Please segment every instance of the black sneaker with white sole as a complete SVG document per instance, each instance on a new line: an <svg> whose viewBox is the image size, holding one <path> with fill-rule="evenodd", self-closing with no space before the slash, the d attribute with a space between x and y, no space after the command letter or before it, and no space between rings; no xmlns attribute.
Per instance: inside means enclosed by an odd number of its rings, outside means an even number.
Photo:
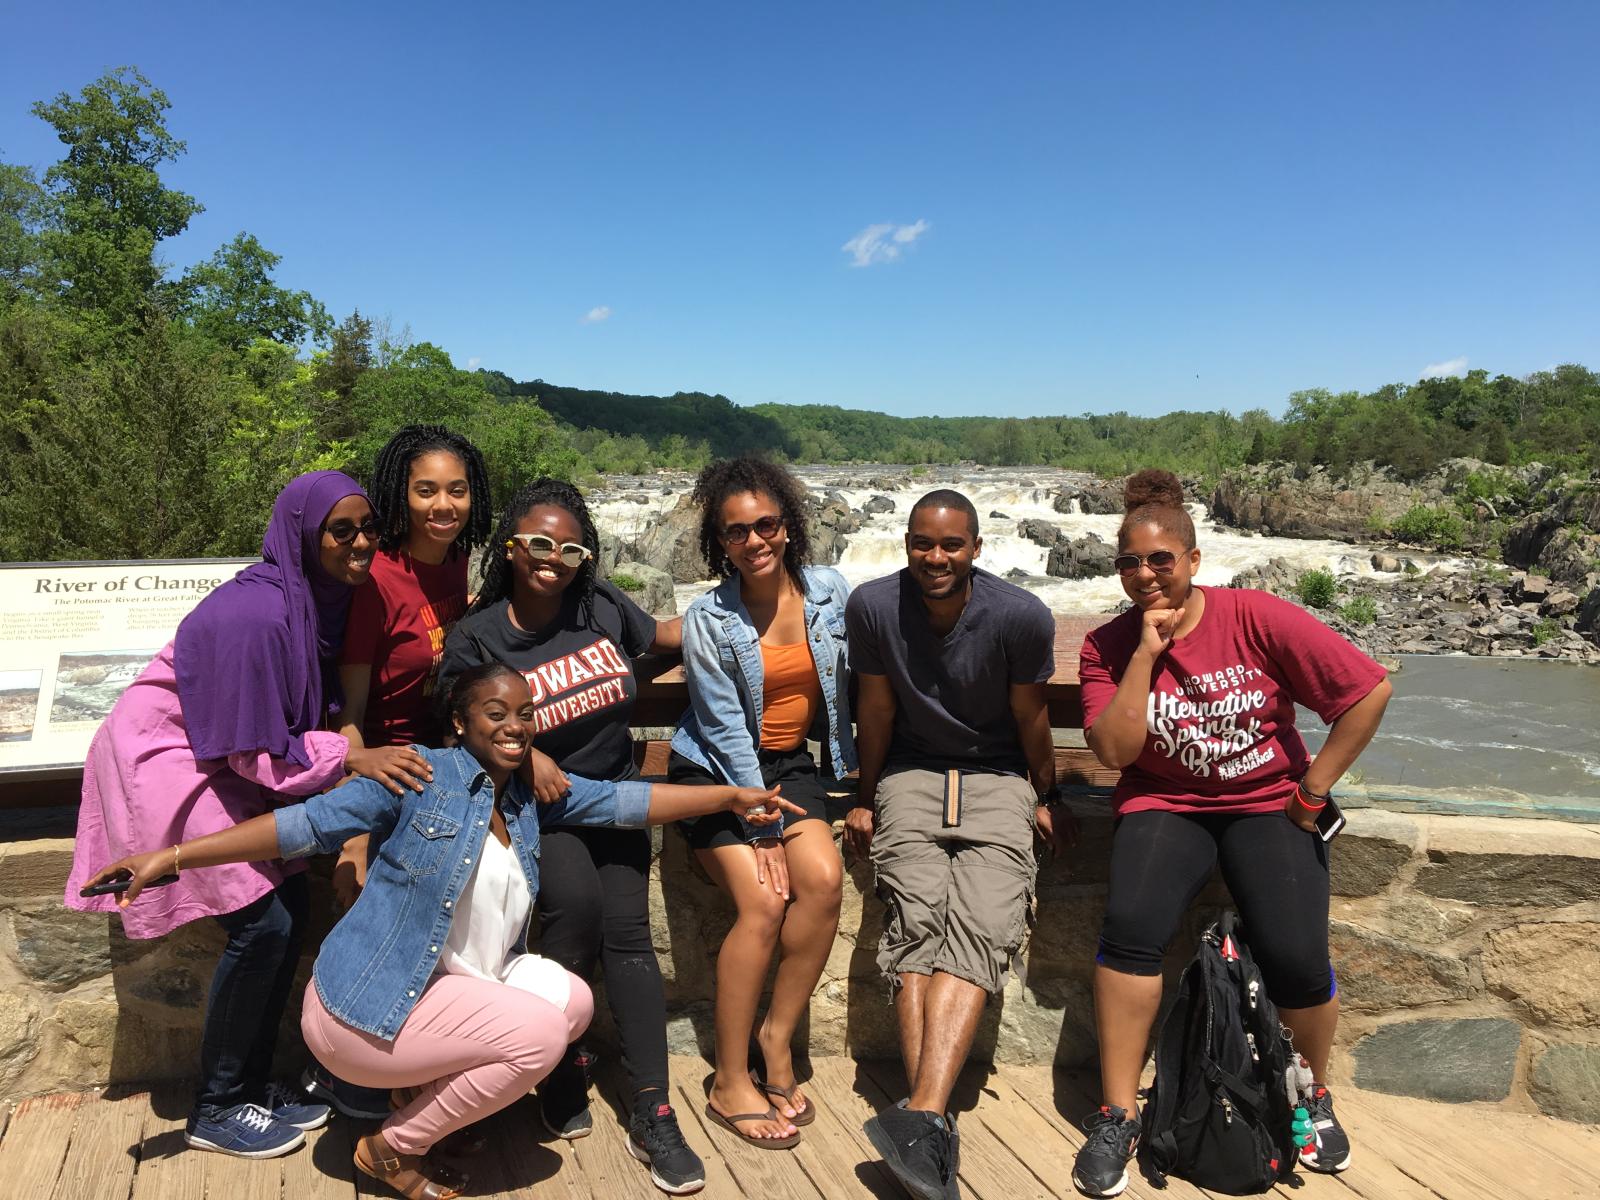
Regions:
<svg viewBox="0 0 1600 1200"><path fill-rule="evenodd" d="M1079 1192L1090 1197L1113 1197L1119 1195L1128 1185L1128 1164L1133 1155L1142 1127L1138 1117L1117 1106L1102 1105L1099 1110L1083 1121L1082 1127L1090 1136L1076 1154L1072 1182Z"/></svg>
<svg viewBox="0 0 1600 1200"><path fill-rule="evenodd" d="M1333 1111L1333 1100L1328 1088L1321 1084L1315 1084L1313 1090L1311 1104L1308 1111L1315 1139L1315 1154L1309 1157L1303 1151L1299 1163L1307 1170L1331 1174L1341 1172L1348 1168L1351 1160L1351 1145L1347 1134L1339 1123Z"/></svg>
<svg viewBox="0 0 1600 1200"><path fill-rule="evenodd" d="M628 1148L634 1157L650 1167L652 1181L663 1191L676 1195L697 1191L705 1186L704 1163L686 1143L674 1111L662 1091L652 1090L636 1103L629 1130Z"/></svg>
<svg viewBox="0 0 1600 1200"><path fill-rule="evenodd" d="M908 1100L902 1100L865 1121L864 1129L872 1144L901 1185L917 1200L953 1200L960 1195L957 1174L959 1145L951 1118L927 1111L909 1109Z"/></svg>

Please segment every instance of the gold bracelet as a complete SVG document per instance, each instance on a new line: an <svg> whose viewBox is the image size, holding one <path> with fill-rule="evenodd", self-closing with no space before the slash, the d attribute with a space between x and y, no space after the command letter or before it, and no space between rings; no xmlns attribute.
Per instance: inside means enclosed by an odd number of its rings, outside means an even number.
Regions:
<svg viewBox="0 0 1600 1200"><path fill-rule="evenodd" d="M176 843L173 847L174 859L173 874L177 876L180 872L180 847Z"/></svg>

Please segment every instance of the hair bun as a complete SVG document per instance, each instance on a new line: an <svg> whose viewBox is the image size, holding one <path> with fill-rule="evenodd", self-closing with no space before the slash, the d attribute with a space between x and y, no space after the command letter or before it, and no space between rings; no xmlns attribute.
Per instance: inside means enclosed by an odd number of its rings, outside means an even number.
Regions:
<svg viewBox="0 0 1600 1200"><path fill-rule="evenodd" d="M1126 511L1149 505L1182 508L1185 500L1182 484L1174 473L1167 470L1148 468L1139 471L1127 478L1124 487L1124 502Z"/></svg>

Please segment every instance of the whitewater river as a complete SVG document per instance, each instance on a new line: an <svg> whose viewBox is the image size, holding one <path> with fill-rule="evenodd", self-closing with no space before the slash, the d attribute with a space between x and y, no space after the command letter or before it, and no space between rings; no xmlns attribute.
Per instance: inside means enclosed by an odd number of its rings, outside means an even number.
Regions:
<svg viewBox="0 0 1600 1200"><path fill-rule="evenodd" d="M1436 656L1407 656L1393 680L1396 691L1380 735L1357 766L1367 783L1435 789L1503 788L1550 797L1600 796L1600 669L1555 662ZM936 486L956 486L974 501L983 527L982 565L999 575L1015 568L1043 577L1047 550L1016 535L1017 522L1032 517L1052 522L1073 538L1091 532L1113 542L1121 516L1055 512L1051 502L1063 483L1081 483L1085 477L1065 471L1000 469L933 472L895 489L846 486L869 477L904 478L904 468L809 468L797 472L813 490L837 489L856 510L876 493L894 500L895 511L874 516L854 535L838 567L853 585L904 566L903 535L907 511L918 496ZM1337 542L1240 535L1216 530L1203 506L1191 506L1203 555L1199 583L1225 585L1237 572L1281 556L1300 571L1323 567L1339 575L1371 575L1371 548ZM686 480L618 479L593 497L597 523L625 539L636 536L678 502ZM1026 583L1056 612L1101 614L1124 598L1117 579ZM711 584L707 581L676 588L679 611ZM1303 713L1309 743L1321 744L1315 717Z"/></svg>

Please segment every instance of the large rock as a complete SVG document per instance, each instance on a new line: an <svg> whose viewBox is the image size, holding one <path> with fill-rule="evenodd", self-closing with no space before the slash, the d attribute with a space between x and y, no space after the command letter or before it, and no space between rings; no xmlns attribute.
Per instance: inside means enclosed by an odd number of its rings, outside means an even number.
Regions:
<svg viewBox="0 0 1600 1200"><path fill-rule="evenodd" d="M1330 949L1342 1005L1358 1011L1378 1012L1466 998L1472 992L1466 965L1454 956L1435 953L1337 919L1330 924Z"/></svg>
<svg viewBox="0 0 1600 1200"><path fill-rule="evenodd" d="M896 505L894 500L888 496L880 494L874 494L862 506L862 511L867 514L872 515L894 512Z"/></svg>
<svg viewBox="0 0 1600 1200"><path fill-rule="evenodd" d="M676 614L676 602L672 577L664 571L645 563L633 561L619 561L609 574L609 578L647 613L659 616Z"/></svg>
<svg viewBox="0 0 1600 1200"><path fill-rule="evenodd" d="M1417 847L1420 833L1416 822L1404 815L1377 808L1349 810L1345 831L1329 847L1329 862L1332 890L1335 895L1357 897L1377 895L1392 884Z"/></svg>
<svg viewBox="0 0 1600 1200"><path fill-rule="evenodd" d="M1056 512L1065 513L1077 512L1094 515L1108 515L1122 513L1124 480L1120 479L1110 480L1097 480L1081 485L1067 485L1060 490L1052 501L1052 507Z"/></svg>
<svg viewBox="0 0 1600 1200"><path fill-rule="evenodd" d="M1373 524L1390 522L1422 499L1418 490L1396 480L1386 468L1377 468L1369 463L1353 467L1345 477L1334 477L1318 466L1301 479L1290 465L1272 464L1243 468L1225 475L1213 491L1209 502L1213 518L1225 524L1286 537L1369 539Z"/></svg>
<svg viewBox="0 0 1600 1200"><path fill-rule="evenodd" d="M808 530L813 562L822 565L834 565L840 561L848 544L848 536L860 529L863 522L861 516L851 510L843 496L830 489L819 502L814 496L807 496Z"/></svg>
<svg viewBox="0 0 1600 1200"><path fill-rule="evenodd" d="M1251 588L1270 592L1276 595L1289 595L1295 592L1300 570L1287 559L1279 556L1236 573L1230 580L1228 586L1232 588Z"/></svg>
<svg viewBox="0 0 1600 1200"><path fill-rule="evenodd" d="M1116 555L1115 548L1095 534L1090 533L1076 539L1060 542L1050 549L1046 565L1046 574L1053 577L1075 579L1106 577L1115 573L1113 562Z"/></svg>
<svg viewBox="0 0 1600 1200"><path fill-rule="evenodd" d="M1540 1109L1550 1115L1563 1119L1600 1124L1600 1045L1554 1045L1535 1056L1530 1075L1530 1091Z"/></svg>
<svg viewBox="0 0 1600 1200"><path fill-rule="evenodd" d="M1354 1080L1358 1087L1389 1093L1450 1102L1503 1100L1510 1094L1521 1037L1521 1028L1516 1022L1497 1018L1474 1018L1458 1020L1420 1020L1382 1027L1356 1044Z"/></svg>
<svg viewBox="0 0 1600 1200"><path fill-rule="evenodd" d="M699 547L700 512L686 493L672 510L659 517L636 541L635 548L638 560L667 573L674 582L683 583L701 581L710 577L710 572Z"/></svg>
<svg viewBox="0 0 1600 1200"><path fill-rule="evenodd" d="M1496 993L1512 999L1538 1023L1580 1027L1600 1027L1600 922L1525 922L1491 931L1484 940L1483 971L1485 984Z"/></svg>
<svg viewBox="0 0 1600 1200"><path fill-rule="evenodd" d="M1600 839L1591 830L1575 828L1564 823L1521 818L1462 817L1429 823L1427 862L1418 873L1415 888L1428 895L1486 905L1561 907L1594 899L1600 892Z"/></svg>
<svg viewBox="0 0 1600 1200"><path fill-rule="evenodd" d="M1058 527L1041 519L1032 518L1018 522L1017 535L1046 548L1052 548L1066 541L1065 536Z"/></svg>
<svg viewBox="0 0 1600 1200"><path fill-rule="evenodd" d="M48 838L0 843L0 900L51 898L59 902L72 864L73 838Z"/></svg>

